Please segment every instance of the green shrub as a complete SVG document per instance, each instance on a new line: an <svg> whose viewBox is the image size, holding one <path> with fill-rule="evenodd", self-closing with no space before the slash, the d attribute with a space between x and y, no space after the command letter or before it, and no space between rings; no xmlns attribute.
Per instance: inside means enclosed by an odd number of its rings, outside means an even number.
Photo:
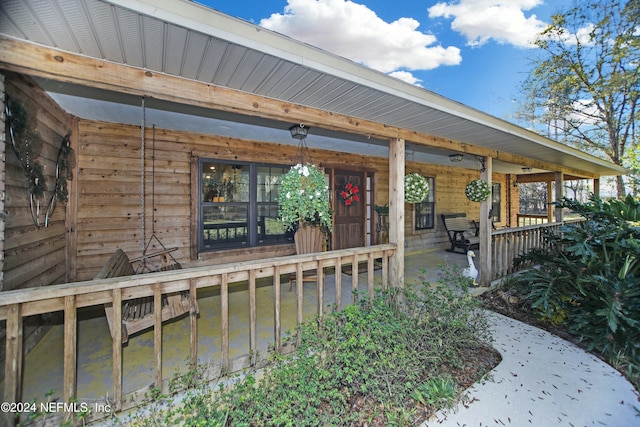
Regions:
<svg viewBox="0 0 640 427"><path fill-rule="evenodd" d="M469 296L468 288L459 273L451 273L434 289L427 283L377 293L372 301L366 299L339 312L332 312L320 321L307 322L301 326L301 343L292 355L273 354L269 367L259 379L253 374L245 375L232 385L213 390L203 386L185 399L183 409L175 412L173 421L183 425L204 426L340 426L383 420L386 425L407 425L416 421L416 405L450 406L460 392L453 381L442 374L442 369L462 368L463 351L483 347L490 338L484 312L479 309L479 301Z"/></svg>
<svg viewBox="0 0 640 427"><path fill-rule="evenodd" d="M603 201L595 196L583 204L567 199L563 200L562 206L567 207L584 217L584 222L562 226L558 234L546 234L548 246L522 257L519 261L531 261L538 266L526 272L517 280L526 300L548 320L566 324L569 330L586 343L589 349L594 349L606 356L609 360L635 372L636 377L640 362L640 231L636 221L640 218L640 203L630 196L623 200Z"/></svg>

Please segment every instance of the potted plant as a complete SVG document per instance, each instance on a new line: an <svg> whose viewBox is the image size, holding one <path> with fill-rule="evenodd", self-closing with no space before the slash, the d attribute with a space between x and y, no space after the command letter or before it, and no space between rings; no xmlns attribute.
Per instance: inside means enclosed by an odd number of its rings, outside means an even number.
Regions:
<svg viewBox="0 0 640 427"><path fill-rule="evenodd" d="M289 172L280 178L278 194L279 210L280 219L288 230L296 230L302 226L310 225L323 227L327 232L332 230L331 208L329 198L329 191L323 171L311 164L297 164L291 168Z"/></svg>

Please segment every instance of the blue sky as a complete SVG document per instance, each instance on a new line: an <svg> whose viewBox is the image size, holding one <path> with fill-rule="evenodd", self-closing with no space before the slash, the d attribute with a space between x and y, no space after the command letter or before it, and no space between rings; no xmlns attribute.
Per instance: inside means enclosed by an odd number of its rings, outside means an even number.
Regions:
<svg viewBox="0 0 640 427"><path fill-rule="evenodd" d="M392 75L454 100L501 118L509 119L515 110L513 99L517 96L519 83L525 79L530 68L530 59L537 54L530 42L550 21L551 15L573 5L577 0L332 0L196 0L201 3L226 14L249 21Z"/></svg>

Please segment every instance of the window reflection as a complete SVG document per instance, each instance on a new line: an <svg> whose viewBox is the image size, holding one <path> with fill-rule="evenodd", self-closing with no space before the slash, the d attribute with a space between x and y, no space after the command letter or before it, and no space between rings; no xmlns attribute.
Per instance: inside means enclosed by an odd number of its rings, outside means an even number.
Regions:
<svg viewBox="0 0 640 427"><path fill-rule="evenodd" d="M240 164L214 160L201 160L200 165L201 186L200 203L200 228L199 249L203 251L237 247L288 242L292 240L292 236L278 219L278 185L280 177L288 172L289 167L276 166L250 163Z"/></svg>

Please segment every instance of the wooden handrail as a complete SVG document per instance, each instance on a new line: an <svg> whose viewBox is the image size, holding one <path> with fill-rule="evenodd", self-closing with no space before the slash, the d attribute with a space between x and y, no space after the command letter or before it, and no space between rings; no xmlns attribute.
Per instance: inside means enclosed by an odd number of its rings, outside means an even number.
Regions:
<svg viewBox="0 0 640 427"><path fill-rule="evenodd" d="M103 279L44 287L2 292L0 300L0 320L7 320L4 402L17 402L21 401L22 379L22 318L32 315L63 311L64 341L63 398L67 402L77 397L77 347L77 312L79 308L111 303L120 308L121 301L140 297L153 296L157 304L164 294L189 290L190 297L195 299L198 289L220 286L221 312L221 356L219 364L221 371L231 372L257 363L256 279L272 277L274 289L274 340L276 349L282 350L280 314L280 274L298 273L299 279L306 270L318 270L317 296L322 299L324 284L324 268L335 267L337 272L341 271L342 266L352 264L352 291L358 288L358 263L365 262L368 270L367 279L368 296L374 296L374 260L381 259L382 265L383 286L389 286L389 258L397 251L394 243L373 246L274 258L143 274L134 276ZM249 305L249 354L233 360L229 358L229 284L248 281ZM134 399L124 399L122 383L122 355L120 335L122 331L116 330L112 348L113 365L112 370L113 387L111 395L116 410L134 406L135 397L141 395L153 385L129 394ZM162 389L167 385L162 376L162 349L161 320L157 315L154 324L154 387ZM196 367L198 338L195 319L196 313L191 313L190 328L190 362L192 367ZM297 287L297 321L302 322L303 287L300 280ZM336 304L340 309L342 282L338 273L336 277ZM323 316L324 305L319 300L317 316Z"/></svg>
<svg viewBox="0 0 640 427"><path fill-rule="evenodd" d="M516 267L514 263L515 258L525 254L535 248L541 248L545 243L544 241L543 230L556 230L565 224L581 222L584 219L575 219L559 222L545 223L520 227L499 229L493 230L491 234L492 238L491 249L492 253L491 280L499 279L517 271L531 267L528 265L522 264Z"/></svg>

